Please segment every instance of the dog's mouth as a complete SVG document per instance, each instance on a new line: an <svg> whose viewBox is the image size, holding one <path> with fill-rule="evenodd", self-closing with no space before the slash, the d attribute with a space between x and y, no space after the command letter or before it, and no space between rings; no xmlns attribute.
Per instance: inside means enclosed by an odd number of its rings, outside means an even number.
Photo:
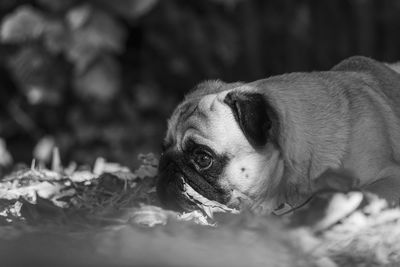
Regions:
<svg viewBox="0 0 400 267"><path fill-rule="evenodd" d="M213 200L211 200L199 193L188 183L187 183L183 177L180 177L181 181L183 185L182 189L182 193L186 198L187 199L194 204L209 217L212 218L214 213L222 212L239 213L239 210L228 207L228 206Z"/></svg>
<svg viewBox="0 0 400 267"><path fill-rule="evenodd" d="M219 188L217 184L213 184L205 178L197 174L184 166L179 166L179 164L165 156L160 161L159 175L157 185L157 191L161 204L166 208L182 212L188 212L196 210L199 210L209 217L213 217L213 213L220 212L238 213L239 211L226 205L226 201L230 199L230 195L221 188Z"/></svg>

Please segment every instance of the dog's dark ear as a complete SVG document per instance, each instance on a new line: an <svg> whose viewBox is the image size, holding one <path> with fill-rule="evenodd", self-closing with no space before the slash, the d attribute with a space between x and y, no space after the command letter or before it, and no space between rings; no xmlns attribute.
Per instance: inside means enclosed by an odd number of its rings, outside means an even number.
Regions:
<svg viewBox="0 0 400 267"><path fill-rule="evenodd" d="M224 101L232 110L234 116L244 134L251 145L255 147L262 147L268 142L268 133L272 126L272 121L267 111L269 107L267 105L266 101L262 95L258 93L236 92L230 92L225 97Z"/></svg>

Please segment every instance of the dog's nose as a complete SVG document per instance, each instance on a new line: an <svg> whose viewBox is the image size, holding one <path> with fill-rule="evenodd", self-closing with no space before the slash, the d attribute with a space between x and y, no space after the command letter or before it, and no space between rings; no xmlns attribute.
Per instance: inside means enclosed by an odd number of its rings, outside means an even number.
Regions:
<svg viewBox="0 0 400 267"><path fill-rule="evenodd" d="M161 204L165 208L177 211L182 211L183 209L179 203L184 201L182 193L183 189L183 180L179 178L181 174L176 172L171 168L167 168L164 172L160 173L159 176L156 188L156 191Z"/></svg>
<svg viewBox="0 0 400 267"><path fill-rule="evenodd" d="M174 164L176 160L178 157L178 153L173 151L170 151L163 153L160 158L159 162L159 166L158 168L159 172L163 172L170 164Z"/></svg>
<svg viewBox="0 0 400 267"><path fill-rule="evenodd" d="M178 204L178 200L183 190L183 184L182 179L178 179L182 174L179 169L177 164L174 159L176 155L173 153L169 152L162 155L160 159L159 166L159 171L157 183L156 187L156 191L161 204L166 208L174 210L181 210Z"/></svg>
<svg viewBox="0 0 400 267"><path fill-rule="evenodd" d="M167 159L165 154L162 154L159 161L158 170L159 173L165 170L165 169L168 165L170 162L171 161Z"/></svg>

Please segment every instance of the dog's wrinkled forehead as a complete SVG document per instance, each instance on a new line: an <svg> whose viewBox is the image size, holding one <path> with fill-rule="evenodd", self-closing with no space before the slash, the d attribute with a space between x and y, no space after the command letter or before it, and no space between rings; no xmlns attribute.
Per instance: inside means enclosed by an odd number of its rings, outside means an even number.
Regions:
<svg viewBox="0 0 400 267"><path fill-rule="evenodd" d="M169 146L176 146L179 150L188 138L191 138L192 140L210 147L218 152L225 152L225 145L232 146L232 140L241 140L244 138L235 120L231 110L224 102L225 97L232 87L229 88L223 87L223 83L215 82L207 82L207 84L202 84L197 87L204 86L187 95L185 99L176 109L168 122L168 129L165 143ZM206 90L203 87L207 85Z"/></svg>

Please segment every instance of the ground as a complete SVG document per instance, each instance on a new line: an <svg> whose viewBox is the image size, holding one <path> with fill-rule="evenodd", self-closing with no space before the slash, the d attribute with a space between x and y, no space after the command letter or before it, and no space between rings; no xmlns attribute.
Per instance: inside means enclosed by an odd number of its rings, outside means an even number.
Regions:
<svg viewBox="0 0 400 267"><path fill-rule="evenodd" d="M141 167L134 171L115 163L110 163L100 157L92 167L77 167L74 163L65 168L59 164L57 153L53 153L52 169L42 169L33 162L30 168L18 169L6 176L0 184L1 223L0 254L4 266L199 266L395 266L400 263L399 246L400 230L399 226L400 210L387 208L385 202L372 195L360 192L323 194L313 199L306 207L294 214L282 217L257 215L246 212L235 214L230 212L210 213L201 209L190 213L182 214L162 209L157 201L154 187L156 179L158 161L152 154L140 155Z"/></svg>

